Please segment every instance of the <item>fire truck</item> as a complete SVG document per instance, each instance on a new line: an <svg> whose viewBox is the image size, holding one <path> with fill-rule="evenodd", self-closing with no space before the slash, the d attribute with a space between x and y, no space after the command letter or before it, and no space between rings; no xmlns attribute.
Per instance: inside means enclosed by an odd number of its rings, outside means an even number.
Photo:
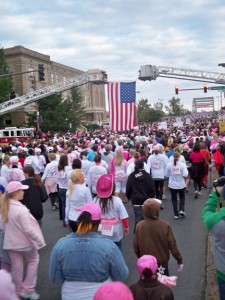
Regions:
<svg viewBox="0 0 225 300"><path fill-rule="evenodd" d="M0 144L2 145L7 144L11 142L16 140L18 141L25 140L23 141L29 140L32 135L33 135L34 129L35 128L23 128L11 127L7 127L3 129L0 129Z"/></svg>

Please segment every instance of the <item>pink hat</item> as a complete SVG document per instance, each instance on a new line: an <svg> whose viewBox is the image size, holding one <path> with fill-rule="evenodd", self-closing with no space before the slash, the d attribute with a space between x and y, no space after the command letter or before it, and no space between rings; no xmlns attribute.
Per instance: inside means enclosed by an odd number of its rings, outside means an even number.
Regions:
<svg viewBox="0 0 225 300"><path fill-rule="evenodd" d="M142 255L137 261L137 269L139 274L142 275L142 274L145 269L149 269L151 270L153 274L155 274L158 267L157 260L154 256L150 255Z"/></svg>
<svg viewBox="0 0 225 300"><path fill-rule="evenodd" d="M107 175L103 175L98 179L96 187L96 191L98 196L102 198L107 198L111 196L113 191L114 184L113 177L111 174L105 174Z"/></svg>
<svg viewBox="0 0 225 300"><path fill-rule="evenodd" d="M29 186L27 185L23 185L21 182L17 181L12 181L9 183L8 184L6 188L6 193L10 193L8 194L15 192L19 190L25 190L29 188Z"/></svg>
<svg viewBox="0 0 225 300"><path fill-rule="evenodd" d="M11 275L6 271L4 270L0 270L0 286L1 294L0 299L3 300L17 300L19 299L16 294L15 287L12 281Z"/></svg>
<svg viewBox="0 0 225 300"><path fill-rule="evenodd" d="M93 300L113 300L117 299L124 300L134 300L132 293L128 287L123 283L118 281L114 282L112 282L102 285L97 291L94 296Z"/></svg>
<svg viewBox="0 0 225 300"><path fill-rule="evenodd" d="M101 218L101 209L99 205L93 202L88 202L90 203L85 204L82 209L81 212L81 213L84 212L89 212L91 215L91 220L93 221L102 219Z"/></svg>
<svg viewBox="0 0 225 300"><path fill-rule="evenodd" d="M153 151L159 151L159 147L160 146L156 145L153 147Z"/></svg>

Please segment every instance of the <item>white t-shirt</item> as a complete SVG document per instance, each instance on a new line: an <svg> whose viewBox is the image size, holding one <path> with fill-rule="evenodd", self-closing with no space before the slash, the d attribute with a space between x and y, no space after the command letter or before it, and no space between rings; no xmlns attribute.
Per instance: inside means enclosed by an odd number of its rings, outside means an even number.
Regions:
<svg viewBox="0 0 225 300"><path fill-rule="evenodd" d="M76 281L64 281L63 285L62 286L62 292L61 290L62 296L62 300L72 300L77 299L88 300L93 299L95 294L99 288L100 287L104 284L110 282L112 282L111 278L110 278L103 282L96 282Z"/></svg>
<svg viewBox="0 0 225 300"><path fill-rule="evenodd" d="M103 235L115 242L116 242L120 241L123 237L123 226L122 219L124 219L128 218L128 214L120 198L116 196L112 196L112 199L110 202L108 211L104 213L102 212L102 218L101 225L104 224L109 224L110 226L113 225L112 236L107 236L109 235L101 234ZM99 203L99 199L96 199L96 203L100 205Z"/></svg>
<svg viewBox="0 0 225 300"><path fill-rule="evenodd" d="M186 187L185 181L184 177L187 177L188 175L188 171L186 165L186 164L178 162L177 162L175 167L173 162L170 162L167 166L165 172L165 176L170 178L169 179L168 187L174 189L182 189Z"/></svg>
<svg viewBox="0 0 225 300"><path fill-rule="evenodd" d="M68 192L67 190L66 199L65 219L65 223L68 224L68 220L76 221L81 212L82 207L87 203L90 202L92 202L92 196L90 191L88 187L87 188L85 184L74 184L73 187L73 191L71 196L69 199Z"/></svg>

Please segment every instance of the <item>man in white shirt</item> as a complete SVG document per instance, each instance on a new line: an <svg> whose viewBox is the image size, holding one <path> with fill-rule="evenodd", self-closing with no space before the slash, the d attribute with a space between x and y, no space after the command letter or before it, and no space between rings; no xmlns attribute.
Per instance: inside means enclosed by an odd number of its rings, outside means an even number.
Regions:
<svg viewBox="0 0 225 300"><path fill-rule="evenodd" d="M155 187L156 198L162 200L163 193L163 189L165 174L165 170L168 163L168 157L164 154L160 154L159 151L159 146L157 145L156 144L153 148L154 153L153 154L149 156L147 163L148 168L151 172L152 177L154 181ZM161 209L163 209L163 203L161 206Z"/></svg>

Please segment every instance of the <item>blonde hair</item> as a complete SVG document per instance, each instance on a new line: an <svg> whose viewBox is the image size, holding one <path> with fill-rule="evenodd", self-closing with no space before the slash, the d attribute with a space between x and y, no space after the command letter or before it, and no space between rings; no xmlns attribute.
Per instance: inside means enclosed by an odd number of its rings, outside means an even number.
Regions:
<svg viewBox="0 0 225 300"><path fill-rule="evenodd" d="M49 153L48 156L49 160L52 161L56 159L56 154L54 153Z"/></svg>
<svg viewBox="0 0 225 300"><path fill-rule="evenodd" d="M73 184L81 183L81 178L85 177L84 176L83 171L80 169L76 169L72 171L70 175L70 179L68 185L68 194L69 198L71 198L73 191Z"/></svg>
<svg viewBox="0 0 225 300"><path fill-rule="evenodd" d="M9 199L14 197L19 191L20 193L20 190L14 192L9 194L6 191L5 193L1 195L0 200L0 211L2 219L3 222L6 223L8 222L8 218L9 204Z"/></svg>
<svg viewBox="0 0 225 300"><path fill-rule="evenodd" d="M3 159L3 164L8 161L10 161L10 155L6 154Z"/></svg>
<svg viewBox="0 0 225 300"><path fill-rule="evenodd" d="M115 159L115 165L121 165L124 159L123 154L123 152L119 150L117 152L116 150Z"/></svg>

